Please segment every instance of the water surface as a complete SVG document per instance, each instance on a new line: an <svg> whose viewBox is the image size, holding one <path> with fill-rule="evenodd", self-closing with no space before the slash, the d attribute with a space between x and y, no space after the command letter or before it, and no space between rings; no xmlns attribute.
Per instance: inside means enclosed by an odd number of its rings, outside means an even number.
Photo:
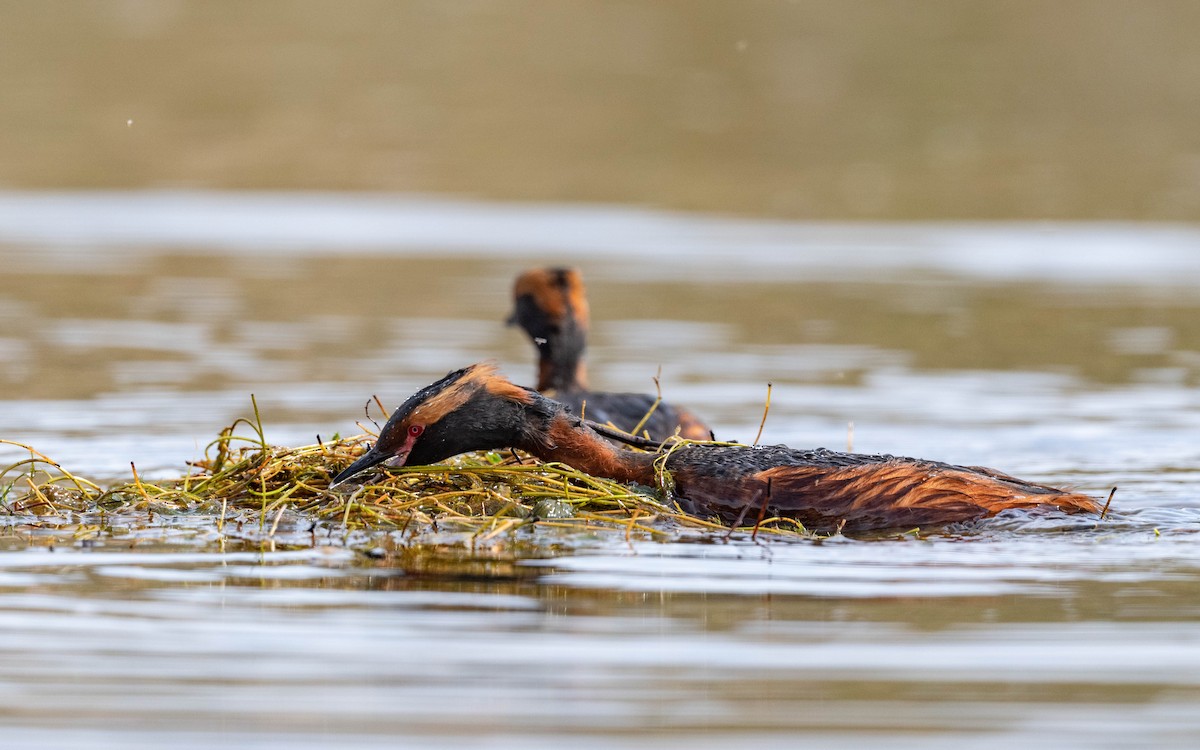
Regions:
<svg viewBox="0 0 1200 750"><path fill-rule="evenodd" d="M532 347L504 324L512 276L528 265L565 261L581 266L590 285L593 317L592 382L610 389L651 390L660 367L665 395L706 415L722 437L753 440L769 381L774 388L763 440L979 463L1101 495L1119 485L1111 519L1013 515L942 531L865 540L769 540L676 531L668 541L531 527L474 544L450 532L417 546L400 534L361 535L287 516L273 535L251 523L217 532L211 516L8 518L0 536L0 682L7 747L328 747L332 746L631 747L801 746L1040 747L1194 746L1200 735L1200 640L1198 459L1200 278L1195 231L1167 225L806 225L599 207L511 206L398 197L97 193L0 195L0 351L0 421L4 438L31 443L77 473L101 479L176 474L257 398L271 440L290 445L353 432L372 393L391 406L451 368L492 357L517 381L532 378ZM1 448L2 463L20 459L20 450Z"/></svg>

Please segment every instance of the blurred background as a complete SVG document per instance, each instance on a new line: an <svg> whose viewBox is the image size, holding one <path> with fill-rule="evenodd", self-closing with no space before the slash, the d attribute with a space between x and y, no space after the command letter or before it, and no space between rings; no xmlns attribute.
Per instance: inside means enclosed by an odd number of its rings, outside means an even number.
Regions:
<svg viewBox="0 0 1200 750"><path fill-rule="evenodd" d="M491 200L612 203L799 219L1121 219L1195 221L1200 215L1200 7L1186 0L1060 0L842 2L813 0L608 2L584 0L402 0L292 1L51 0L2 3L5 22L0 29L0 184L9 189L95 188L333 190L450 194Z"/></svg>

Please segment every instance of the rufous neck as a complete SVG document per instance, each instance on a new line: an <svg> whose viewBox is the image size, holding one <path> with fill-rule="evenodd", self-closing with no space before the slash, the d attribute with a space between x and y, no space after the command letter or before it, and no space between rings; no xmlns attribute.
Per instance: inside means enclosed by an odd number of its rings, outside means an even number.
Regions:
<svg viewBox="0 0 1200 750"><path fill-rule="evenodd" d="M586 473L627 482L636 482L651 486L655 484L655 454L637 452L618 448L589 428L580 423L580 419L562 411L552 419L547 433L548 440L538 446L531 446L530 451L543 460L561 462Z"/></svg>

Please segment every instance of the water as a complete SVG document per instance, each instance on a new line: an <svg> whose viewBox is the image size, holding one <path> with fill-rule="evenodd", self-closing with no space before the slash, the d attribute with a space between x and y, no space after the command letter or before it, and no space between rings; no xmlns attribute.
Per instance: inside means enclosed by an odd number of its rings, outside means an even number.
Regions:
<svg viewBox="0 0 1200 750"><path fill-rule="evenodd" d="M915 747L990 746L1018 742L1058 747L1188 746L1200 728L1194 709L1200 652L1194 633L1195 539L1111 538L1086 534L812 545L599 545L574 557L537 561L445 553L441 574L407 574L386 565L364 565L342 550L319 549L296 553L43 551L5 554L3 576L5 722L10 746L154 746L168 737L185 747L224 742L248 747L382 745L399 741L425 746L634 746L708 746L753 740L771 746L857 745L897 735Z"/></svg>
<svg viewBox="0 0 1200 750"><path fill-rule="evenodd" d="M567 261L584 269L593 308L592 382L611 389L649 390L660 365L665 395L707 416L722 437L753 440L769 381L774 385L764 441L915 455L998 468L1101 495L1119 485L1110 520L1014 515L923 536L780 542L679 532L669 541L529 528L470 548L451 534L414 549L397 536L353 537L288 516L272 539L250 526L216 534L212 517L11 519L0 534L0 691L6 747L395 747L543 747L890 746L1193 747L1200 738L1200 585L1197 433L1200 428L1200 263L1194 230L1174 226L953 224L810 225L635 210L372 197L183 193L0 194L0 437L32 444L77 473L99 479L176 474L256 398L272 441L293 445L352 431L372 393L391 406L451 368L490 357L518 381L533 376L531 347L503 323L512 276L528 265ZM0 464L21 459L21 451L0 447Z"/></svg>

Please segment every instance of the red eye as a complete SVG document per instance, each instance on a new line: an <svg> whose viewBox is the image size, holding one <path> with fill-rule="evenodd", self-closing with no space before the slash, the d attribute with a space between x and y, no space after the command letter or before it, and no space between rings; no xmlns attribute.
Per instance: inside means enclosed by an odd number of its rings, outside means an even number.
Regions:
<svg viewBox="0 0 1200 750"><path fill-rule="evenodd" d="M409 427L408 432L411 437L417 437L421 435L425 429L423 425L415 424Z"/></svg>

